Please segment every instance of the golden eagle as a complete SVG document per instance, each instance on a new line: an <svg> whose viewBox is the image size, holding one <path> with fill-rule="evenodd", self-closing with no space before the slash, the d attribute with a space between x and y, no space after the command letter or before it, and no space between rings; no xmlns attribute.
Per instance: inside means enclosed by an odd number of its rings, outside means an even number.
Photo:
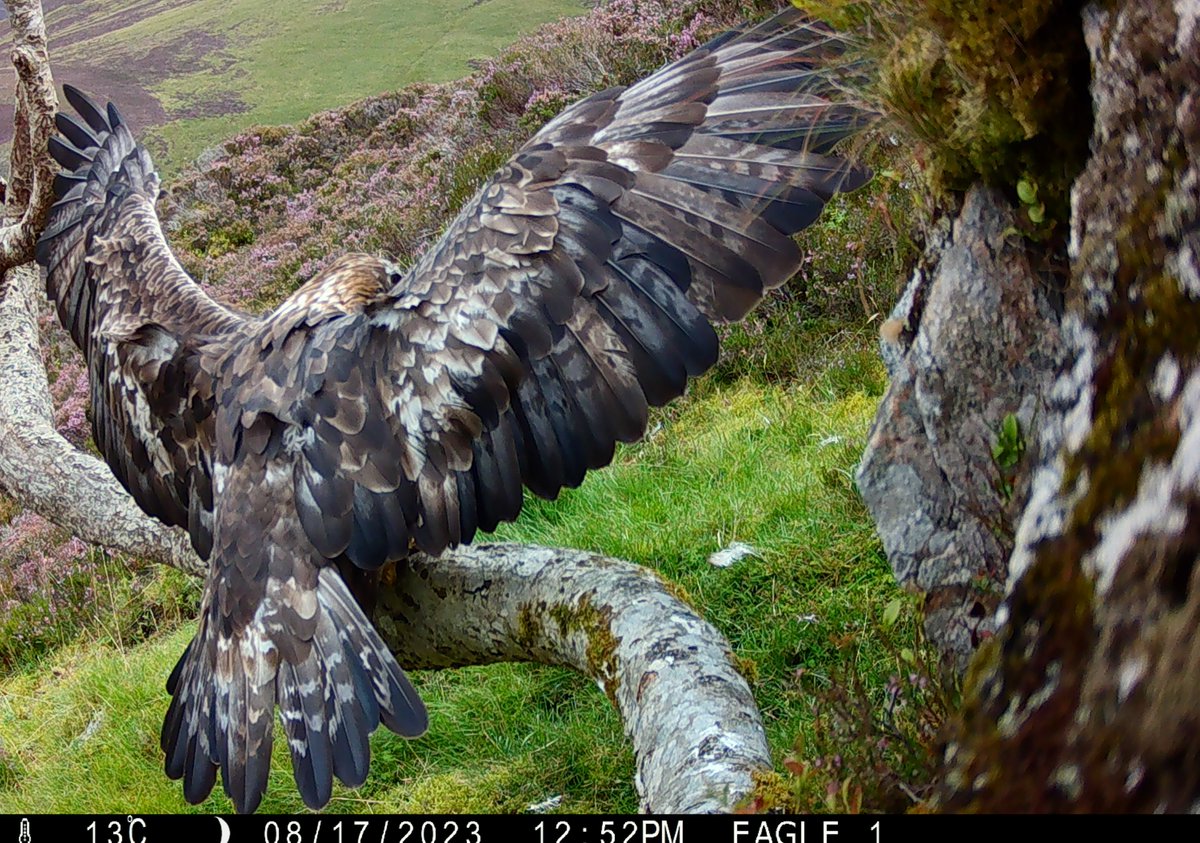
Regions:
<svg viewBox="0 0 1200 843"><path fill-rule="evenodd" d="M428 727L424 704L350 592L340 570L374 571L417 550L433 555L518 516L524 487L548 499L612 460L616 442L638 440L646 428L648 407L667 403L718 359L715 323L737 320L797 270L801 254L791 235L812 223L833 193L863 185L869 174L830 153L833 146L870 120L867 110L833 102L825 65L844 50L836 35L787 11L758 26L727 33L630 87L611 88L575 103L544 127L483 185L442 236L408 272L380 257L347 254L269 313L252 317L213 300L185 273L167 246L155 209L160 180L114 105L103 109L72 87L63 92L82 120L59 114L51 154L68 170L55 181L59 198L36 250L60 319L88 361L95 442L116 476L149 515L187 530L197 553L209 563L198 630L167 681L172 698L160 736L167 771L194 804L208 796L218 775L238 812L254 811L266 787L275 709L279 709L301 795L315 809L329 800L333 775L352 787L366 780L370 734L380 722L401 735L417 736Z"/></svg>

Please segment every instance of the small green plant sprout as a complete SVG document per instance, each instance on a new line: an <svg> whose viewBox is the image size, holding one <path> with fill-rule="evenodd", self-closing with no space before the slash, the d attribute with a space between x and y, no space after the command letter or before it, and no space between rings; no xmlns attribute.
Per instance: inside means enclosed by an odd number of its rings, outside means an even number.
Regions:
<svg viewBox="0 0 1200 843"><path fill-rule="evenodd" d="M1038 189L1036 183L1024 178L1017 181L1017 193L1018 197L1025 208L1030 221L1036 225L1040 225L1045 222L1045 203L1038 200Z"/></svg>
<svg viewBox="0 0 1200 843"><path fill-rule="evenodd" d="M997 439L992 449L992 457L1000 475L998 490L1006 501L1011 500L1016 470L1024 455L1026 443L1016 414L1009 413L1003 419L997 431Z"/></svg>
<svg viewBox="0 0 1200 843"><path fill-rule="evenodd" d="M1017 196L1028 220L1028 224L1022 224L1018 233L1035 242L1042 242L1047 240L1056 228L1056 221L1048 215L1044 198L1040 196L1038 183L1029 175L1018 180L1016 186Z"/></svg>

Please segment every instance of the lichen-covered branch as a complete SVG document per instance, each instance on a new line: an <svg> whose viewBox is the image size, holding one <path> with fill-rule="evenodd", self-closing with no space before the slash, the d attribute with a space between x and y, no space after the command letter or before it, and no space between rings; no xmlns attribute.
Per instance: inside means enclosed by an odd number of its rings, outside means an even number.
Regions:
<svg viewBox="0 0 1200 843"><path fill-rule="evenodd" d="M579 551L512 545L487 545L456 550L437 558L417 557L401 570L394 585L384 591L374 619L404 665L431 667L519 660L570 666L595 679L620 711L637 757L637 784L643 809L652 812L710 812L726 810L751 792L753 772L770 767L770 756L758 710L746 682L733 665L731 652L723 636L673 595L668 585L652 572L638 566Z"/></svg>
<svg viewBox="0 0 1200 843"><path fill-rule="evenodd" d="M56 431L53 422L53 408L40 352L36 313L46 303L38 270L29 264L8 271L0 296L0 426L0 487L21 503L86 541L141 558L150 558L198 574L205 570L182 530L168 528L144 515L100 460L75 448Z"/></svg>
<svg viewBox="0 0 1200 843"><path fill-rule="evenodd" d="M637 786L644 808L658 812L724 811L751 792L753 771L770 767L770 757L760 716L749 688L733 666L726 639L677 598L655 574L637 566L580 552L536 547L494 545L456 550L437 558L417 557L381 589L376 619L401 663L411 667L449 667L505 661L530 661L574 667L597 681L620 711L637 757ZM45 373L38 349L35 309L40 299L37 271L27 265L9 273L10 282L0 304L0 486L24 505L90 542L200 574L206 569L181 530L166 528L142 513L99 460L74 448L54 430Z"/></svg>
<svg viewBox="0 0 1200 843"><path fill-rule="evenodd" d="M14 134L11 153L10 182L7 186L3 219L0 223L0 279L8 269L32 260L37 236L43 225L53 200L53 180L57 167L47 150L47 142L54 132L54 116L57 110L57 100L48 61L47 45L41 4L35 0L6 0L13 40L12 62L17 72L14 117Z"/></svg>

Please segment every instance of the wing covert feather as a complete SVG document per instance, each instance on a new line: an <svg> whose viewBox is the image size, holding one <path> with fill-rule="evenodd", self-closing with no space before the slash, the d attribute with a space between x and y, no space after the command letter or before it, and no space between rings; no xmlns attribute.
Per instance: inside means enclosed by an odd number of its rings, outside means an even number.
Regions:
<svg viewBox="0 0 1200 843"><path fill-rule="evenodd" d="M491 177L418 264L359 309L305 324L302 350L277 364L307 384L306 394L277 408L281 417L297 427L296 448L302 453L296 500L307 534L321 552L371 569L416 547L433 554L518 515L522 485L550 499L612 459L616 442L637 440L645 430L648 407L669 401L718 359L715 323L739 319L798 269L801 252L789 236L813 222L830 195L862 185L870 174L830 153L831 146L869 123L873 115L854 104L834 104L822 67L843 48L837 36L792 11L753 28L722 37L631 87L606 90L565 109Z"/></svg>

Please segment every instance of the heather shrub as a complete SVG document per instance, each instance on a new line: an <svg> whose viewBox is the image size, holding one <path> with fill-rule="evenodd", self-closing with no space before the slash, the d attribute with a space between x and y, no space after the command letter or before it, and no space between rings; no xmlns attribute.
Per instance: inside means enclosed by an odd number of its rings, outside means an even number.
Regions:
<svg viewBox="0 0 1200 843"><path fill-rule="evenodd" d="M84 635L126 646L141 641L162 627L173 627L194 613L199 599L199 585L184 574L157 566L138 565L86 544L32 512L12 513L9 521L0 525L0 676L33 663L60 646Z"/></svg>
<svg viewBox="0 0 1200 843"><path fill-rule="evenodd" d="M697 0L616 0L582 16L547 24L495 57L479 63L473 75L450 85L413 85L401 91L367 98L345 109L320 113L293 127L256 128L232 138L185 173L160 207L185 267L217 295L248 309L272 306L347 250L386 252L408 263L431 243L483 179L541 125L578 97L613 85L627 84L686 52L716 32L775 7L767 3L704 3Z"/></svg>

